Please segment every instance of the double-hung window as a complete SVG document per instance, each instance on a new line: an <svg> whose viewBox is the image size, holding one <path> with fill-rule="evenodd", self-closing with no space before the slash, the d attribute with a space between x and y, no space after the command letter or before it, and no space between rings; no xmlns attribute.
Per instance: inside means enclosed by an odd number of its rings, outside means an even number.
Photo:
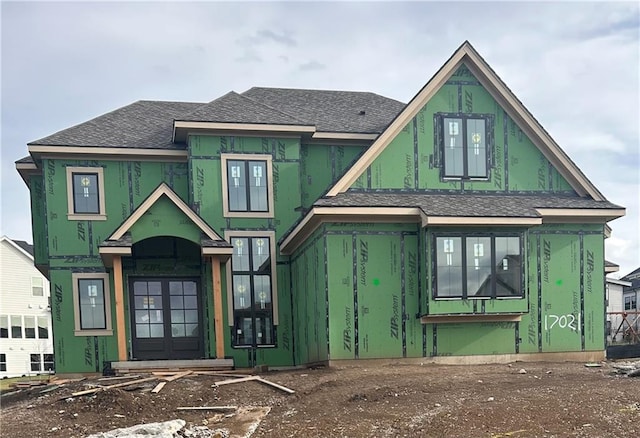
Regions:
<svg viewBox="0 0 640 438"><path fill-rule="evenodd" d="M275 259L274 236L273 232L228 232L226 238L233 244L233 254L229 269L228 282L230 300L232 313L229 320L233 322L233 345L237 347L275 346L275 325L277 321L277 308L275 276Z"/></svg>
<svg viewBox="0 0 640 438"><path fill-rule="evenodd" d="M110 300L109 278L108 274L92 273L72 273L75 326L75 334L81 336L112 335L111 319Z"/></svg>
<svg viewBox="0 0 640 438"><path fill-rule="evenodd" d="M106 220L104 185L104 173L102 167L66 167L67 177L68 219L75 220Z"/></svg>
<svg viewBox="0 0 640 438"><path fill-rule="evenodd" d="M32 282L31 280L32 288L32 296L44 296L44 282L42 277L32 277Z"/></svg>
<svg viewBox="0 0 640 438"><path fill-rule="evenodd" d="M447 115L439 115L441 125L440 146L444 164L443 169L443 177L448 178L488 178L489 146L488 137L490 120L485 116L467 114Z"/></svg>
<svg viewBox="0 0 640 438"><path fill-rule="evenodd" d="M492 298L523 297L522 255L522 237L518 235L452 234L446 235L436 235L434 239L435 248L436 272L434 298Z"/></svg>
<svg viewBox="0 0 640 438"><path fill-rule="evenodd" d="M628 295L624 297L624 310L636 310L637 303L636 296L634 295Z"/></svg>
<svg viewBox="0 0 640 438"><path fill-rule="evenodd" d="M261 154L222 154L221 158L222 164L223 188L223 204L225 217L273 217L273 207L272 156Z"/></svg>

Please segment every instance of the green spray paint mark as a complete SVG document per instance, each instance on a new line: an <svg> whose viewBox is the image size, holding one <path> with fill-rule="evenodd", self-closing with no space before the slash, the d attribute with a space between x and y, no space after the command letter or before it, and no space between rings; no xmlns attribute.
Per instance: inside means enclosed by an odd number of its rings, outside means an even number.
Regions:
<svg viewBox="0 0 640 438"><path fill-rule="evenodd" d="M556 285L561 286L563 282L564 281L560 279L556 281Z"/></svg>
<svg viewBox="0 0 640 438"><path fill-rule="evenodd" d="M378 278L374 278L372 281L372 284L375 286L379 286L380 284L380 280Z"/></svg>

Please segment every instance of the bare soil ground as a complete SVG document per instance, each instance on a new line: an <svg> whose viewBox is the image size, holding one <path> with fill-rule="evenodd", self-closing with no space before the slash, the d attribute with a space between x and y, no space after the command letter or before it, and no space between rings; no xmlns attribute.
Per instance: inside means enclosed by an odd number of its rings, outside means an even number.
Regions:
<svg viewBox="0 0 640 438"><path fill-rule="evenodd" d="M1 400L0 429L2 437L83 437L89 434L137 424L182 418L190 425L208 425L211 429L231 426L235 418L204 411L176 411L179 406L215 406L226 405L271 407L252 437L517 437L640 437L640 379L615 374L610 362L591 369L582 363L517 363L506 365L447 366L381 362L337 367L261 373L262 377L295 390L295 394L288 394L255 381L212 387L213 383L226 378L207 375L192 375L170 382L157 395L150 392L157 382L147 382L130 390L112 389L68 400L69 395L99 383L96 378L66 384L42 395L42 386L4 396Z"/></svg>

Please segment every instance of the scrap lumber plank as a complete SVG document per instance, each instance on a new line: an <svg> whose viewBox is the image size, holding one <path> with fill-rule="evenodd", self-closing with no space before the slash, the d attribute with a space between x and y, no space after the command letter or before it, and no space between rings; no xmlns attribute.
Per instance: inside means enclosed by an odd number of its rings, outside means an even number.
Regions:
<svg viewBox="0 0 640 438"><path fill-rule="evenodd" d="M174 374L173 376L167 377L163 377L164 380L168 382L170 382L178 379L184 377L193 373L193 371L189 370L186 371Z"/></svg>
<svg viewBox="0 0 640 438"><path fill-rule="evenodd" d="M245 374L240 374L230 373L211 371L197 371L193 374L199 375L218 376L225 377L242 378L248 376Z"/></svg>
<svg viewBox="0 0 640 438"><path fill-rule="evenodd" d="M258 377L258 379L255 379L262 383L266 384L281 390L287 393L291 394L295 393L295 391L291 389L265 379Z"/></svg>
<svg viewBox="0 0 640 438"><path fill-rule="evenodd" d="M160 382L153 388L151 392L154 393L159 393L163 388L166 384L167 382L165 381L161 381L163 382Z"/></svg>
<svg viewBox="0 0 640 438"><path fill-rule="evenodd" d="M205 410L222 411L233 410L237 410L237 406L201 406L197 407L177 407L176 410Z"/></svg>
<svg viewBox="0 0 640 438"><path fill-rule="evenodd" d="M248 376L246 377L239 378L233 379L229 379L214 383L215 386L219 386L238 383L260 379L260 377L258 376Z"/></svg>
<svg viewBox="0 0 640 438"><path fill-rule="evenodd" d="M108 386L94 388L82 391L76 392L71 394L71 397L75 397L77 396L91 394L99 391L104 390L123 387L153 380L157 380L157 377L153 376L155 377L150 377L121 383Z"/></svg>
<svg viewBox="0 0 640 438"><path fill-rule="evenodd" d="M122 380L134 378L138 378L141 376L139 375L129 375L125 376L107 377L99 378L98 381L107 381Z"/></svg>

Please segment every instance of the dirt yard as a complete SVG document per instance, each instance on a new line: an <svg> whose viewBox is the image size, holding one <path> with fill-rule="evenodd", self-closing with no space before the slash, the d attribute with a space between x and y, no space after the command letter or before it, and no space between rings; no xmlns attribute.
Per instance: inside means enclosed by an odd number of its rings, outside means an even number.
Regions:
<svg viewBox="0 0 640 438"><path fill-rule="evenodd" d="M500 365L448 366L425 364L385 363L260 373L261 377L295 390L295 394L289 394L254 380L212 388L213 383L226 378L209 375L190 375L167 383L159 393L149 392L159 381L149 381L131 387L103 390L91 395L69 398L71 393L114 382L99 381L95 378L65 384L44 394L42 386L3 396L0 420L2 437L83 437L90 434L141 423L182 419L189 425L205 425L212 429L228 428L233 436L247 435L237 431L238 415L219 414L209 411L177 411L177 407L229 406L270 408L252 437L516 437L640 437L640 379L617 374L610 363L602 363L600 367L586 367L584 363L518 363Z"/></svg>

